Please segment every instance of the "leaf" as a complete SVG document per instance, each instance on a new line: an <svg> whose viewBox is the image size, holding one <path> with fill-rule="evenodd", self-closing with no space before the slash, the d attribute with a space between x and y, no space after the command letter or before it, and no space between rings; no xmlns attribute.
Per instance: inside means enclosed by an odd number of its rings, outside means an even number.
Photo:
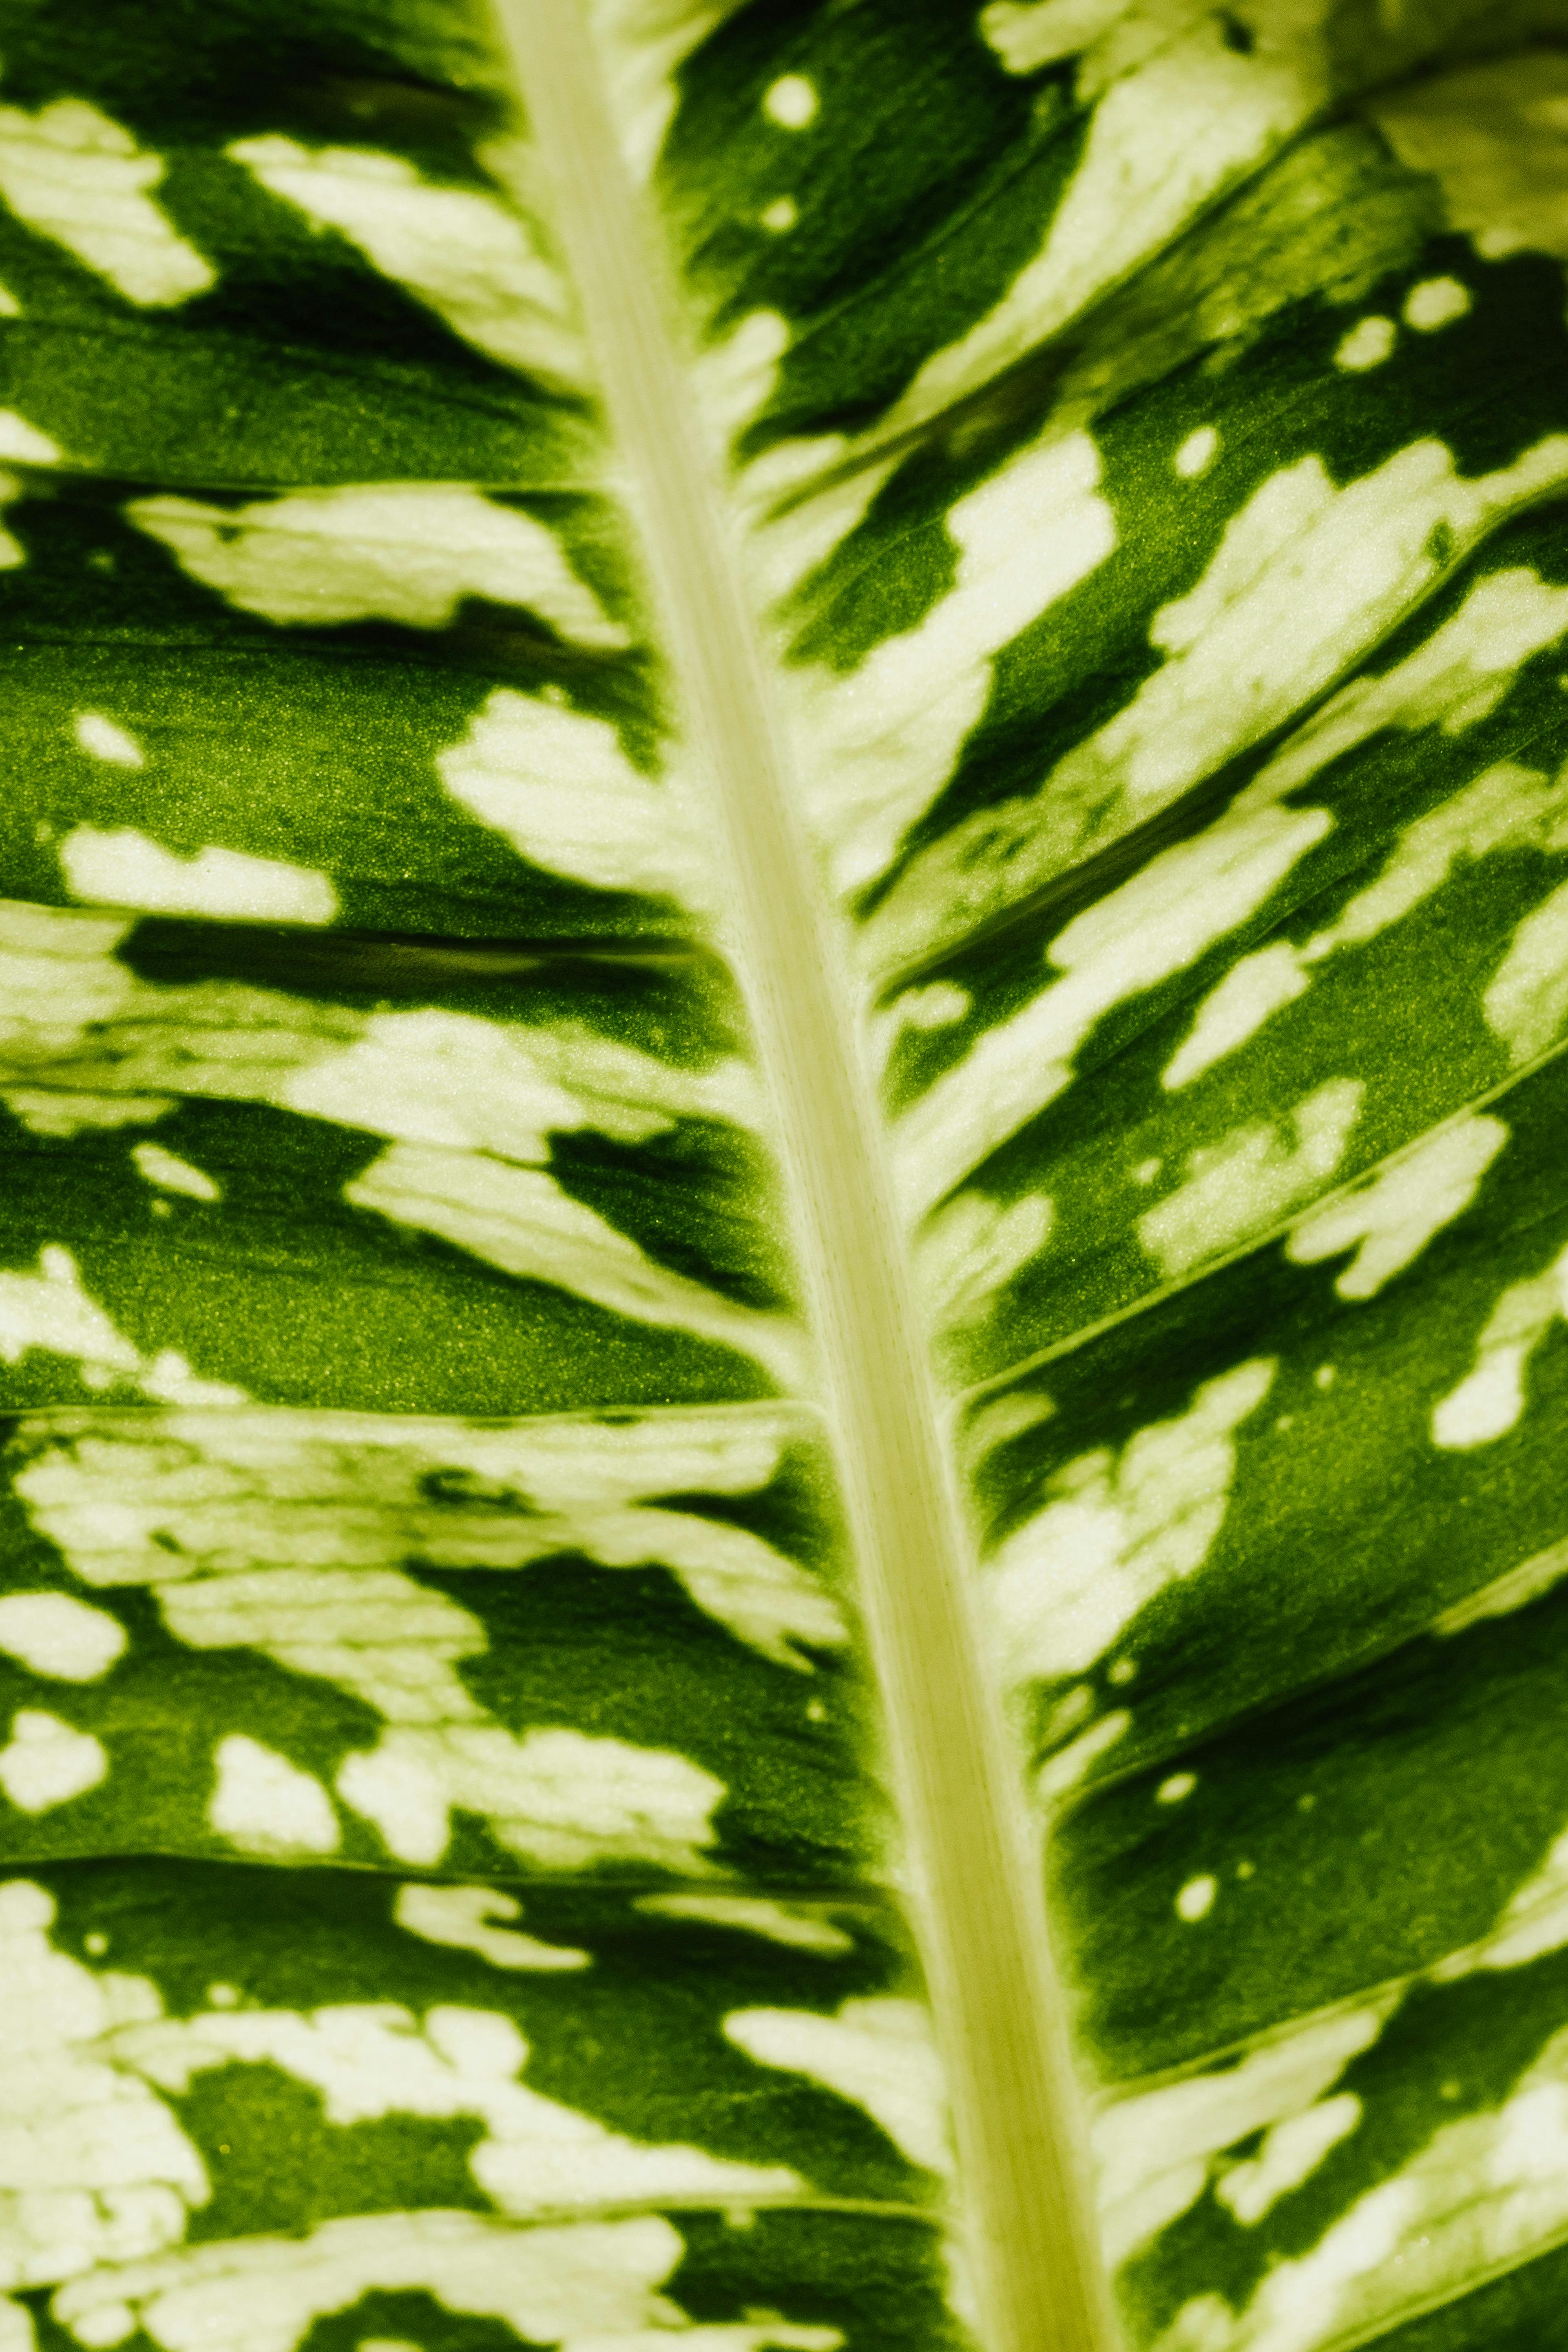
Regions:
<svg viewBox="0 0 1568 2352"><path fill-rule="evenodd" d="M0 836L0 1814L7 2129L0 2134L0 2315L15 2350L613 2351L959 2352L1447 2352L1552 2337L1568 2223L1568 1789L1560 1759L1568 894L1568 18L1561 1L1011 0L789 8L736 0L268 5L0 8L0 603L10 657Z"/></svg>

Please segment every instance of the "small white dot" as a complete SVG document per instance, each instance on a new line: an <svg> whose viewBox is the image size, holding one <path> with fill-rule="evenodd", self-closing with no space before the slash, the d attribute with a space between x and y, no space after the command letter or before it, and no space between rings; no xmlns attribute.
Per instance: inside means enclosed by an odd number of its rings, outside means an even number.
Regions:
<svg viewBox="0 0 1568 2352"><path fill-rule="evenodd" d="M1109 1671L1109 1680L1114 1685L1123 1685L1134 1678L1138 1670L1136 1661L1131 1658L1123 1657L1114 1662Z"/></svg>
<svg viewBox="0 0 1568 2352"><path fill-rule="evenodd" d="M94 1931L84 1937L84 1948L89 1955L96 1958L103 1955L109 1948L109 1937L101 1931Z"/></svg>
<svg viewBox="0 0 1568 2352"><path fill-rule="evenodd" d="M1286 1413L1278 1417L1274 1425L1277 1433L1283 1433L1287 1432L1293 1426L1294 1415L1289 1413Z"/></svg>
<svg viewBox="0 0 1568 2352"><path fill-rule="evenodd" d="M1238 1880L1247 1881L1255 1874L1256 1865L1249 1860L1243 1859L1237 1865L1235 1874Z"/></svg>
<svg viewBox="0 0 1568 2352"><path fill-rule="evenodd" d="M1342 370L1360 373L1368 371L1384 363L1393 353L1397 339L1397 330L1394 321L1385 316L1375 315L1363 319L1342 341L1335 354L1335 364Z"/></svg>
<svg viewBox="0 0 1568 2352"><path fill-rule="evenodd" d="M209 1985L206 1990L206 2000L209 2007L216 2009L233 2009L240 2004L241 1996L237 1987L226 1982L216 1982Z"/></svg>
<svg viewBox="0 0 1568 2352"><path fill-rule="evenodd" d="M1187 1923L1194 1923L1205 1917L1212 1906L1217 1891L1217 1880L1212 1875L1207 1874L1191 1879L1182 1887L1175 1899L1175 1908L1179 1916Z"/></svg>
<svg viewBox="0 0 1568 2352"><path fill-rule="evenodd" d="M77 717L74 727L75 739L79 746L90 756L112 764L139 769L145 764L142 750L134 736L100 713L83 712Z"/></svg>
<svg viewBox="0 0 1568 2352"><path fill-rule="evenodd" d="M807 1719L815 1724L826 1720L827 1710L824 1703L819 1699L815 1698L807 1702L805 1709Z"/></svg>
<svg viewBox="0 0 1568 2352"><path fill-rule="evenodd" d="M151 1213L156 1217L166 1218L173 1214L172 1204L165 1199L159 1197L153 1199L151 1203Z"/></svg>
<svg viewBox="0 0 1568 2352"><path fill-rule="evenodd" d="M1321 1391L1326 1391L1333 1385L1337 1376L1337 1368L1331 1364L1325 1364L1317 1369L1313 1376L1315 1386Z"/></svg>
<svg viewBox="0 0 1568 2352"><path fill-rule="evenodd" d="M782 234L794 227L798 219L798 206L794 198L785 195L769 204L759 216L762 226L774 234Z"/></svg>
<svg viewBox="0 0 1568 2352"><path fill-rule="evenodd" d="M788 73L773 82L765 93L763 103L765 114L779 126L792 130L803 130L815 119L818 110L818 96L815 86L805 76Z"/></svg>
<svg viewBox="0 0 1568 2352"><path fill-rule="evenodd" d="M1142 1161L1134 1169L1132 1181L1141 1185L1146 1185L1153 1181L1157 1176L1163 1164L1162 1159L1151 1158Z"/></svg>
<svg viewBox="0 0 1568 2352"><path fill-rule="evenodd" d="M1163 1804L1173 1804L1180 1801L1189 1794L1196 1785L1196 1776L1190 1772L1183 1772L1168 1777L1156 1790L1156 1801Z"/></svg>
<svg viewBox="0 0 1568 2352"><path fill-rule="evenodd" d="M1184 441L1173 460L1174 469L1183 478L1196 478L1205 472L1213 463L1220 446L1220 436L1216 429L1211 425L1197 429Z"/></svg>
<svg viewBox="0 0 1568 2352"><path fill-rule="evenodd" d="M1472 307L1471 291L1459 280L1448 276L1423 281L1413 289L1404 307L1403 314L1405 323L1419 332L1434 332L1467 315Z"/></svg>

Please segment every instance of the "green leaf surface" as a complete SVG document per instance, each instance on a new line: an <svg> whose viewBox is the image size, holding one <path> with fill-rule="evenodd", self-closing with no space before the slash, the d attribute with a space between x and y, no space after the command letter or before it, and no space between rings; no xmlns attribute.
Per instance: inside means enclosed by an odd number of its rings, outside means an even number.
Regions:
<svg viewBox="0 0 1568 2352"><path fill-rule="evenodd" d="M0 2325L7 2352L1484 2352L1555 2343L1568 2223L1568 1837L1561 1483L1568 1304L1568 15L1560 0L503 0L164 1L0 4L0 1412L1 2106Z"/></svg>

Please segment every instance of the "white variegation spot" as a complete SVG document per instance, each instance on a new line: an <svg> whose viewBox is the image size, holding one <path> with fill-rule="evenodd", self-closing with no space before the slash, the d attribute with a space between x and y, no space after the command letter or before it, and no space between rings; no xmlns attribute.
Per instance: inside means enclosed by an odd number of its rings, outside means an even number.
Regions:
<svg viewBox="0 0 1568 2352"><path fill-rule="evenodd" d="M1287 941L1277 941L1238 961L1200 1005L1189 1034L1162 1074L1162 1086L1172 1092L1192 1082L1220 1060L1247 1042L1274 1013L1303 994L1310 985L1296 949Z"/></svg>
<svg viewBox="0 0 1568 2352"><path fill-rule="evenodd" d="M124 1653L128 1637L118 1618L65 1594L52 1591L12 1592L0 1599L0 1651L23 1664L34 1674L77 1684L100 1680Z"/></svg>
<svg viewBox="0 0 1568 2352"><path fill-rule="evenodd" d="M789 73L773 82L763 95L763 109L769 121L783 128L798 131L808 127L818 112L819 100L816 86L808 78L797 73Z"/></svg>
<svg viewBox="0 0 1568 2352"><path fill-rule="evenodd" d="M967 1016L973 1004L969 992L950 982L939 982L905 990L870 1017L868 1027L878 1065L884 1069L907 1029L923 1033L947 1026Z"/></svg>
<svg viewBox="0 0 1568 2352"><path fill-rule="evenodd" d="M785 196L774 200L765 206L758 216L762 226L772 234L785 234L796 225L798 218L798 205L794 198Z"/></svg>
<svg viewBox="0 0 1568 2352"><path fill-rule="evenodd" d="M519 1901L499 1889L488 1886L435 1885L412 1882L399 1888L394 1907L395 1920L405 1931L436 1946L474 1952L496 1969L536 1972L574 1971L592 1965L592 1955L584 1949L545 1942L505 1923L517 1920L522 1913Z"/></svg>
<svg viewBox="0 0 1568 2352"><path fill-rule="evenodd" d="M1297 2025L1230 2064L1122 2099L1102 2110L1094 2126L1094 2145L1100 2169L1101 2211L1109 2257L1117 2263L1196 2203L1222 2151L1261 2130L1278 2129L1312 2109L1351 2061L1373 2044L1397 1994L1368 2005L1336 2011Z"/></svg>
<svg viewBox="0 0 1568 2352"><path fill-rule="evenodd" d="M124 509L128 520L172 551L184 570L240 608L282 625L333 625L374 617L427 630L446 626L467 596L529 609L570 643L600 652L626 646L627 631L608 620L593 592L574 572L558 535L524 510L500 505L471 488L441 484L392 484L305 491L232 508L167 494L133 500Z"/></svg>
<svg viewBox="0 0 1568 2352"><path fill-rule="evenodd" d="M742 551L748 574L756 587L758 605L766 612L780 604L811 578L862 520L900 461L897 455L835 475L832 467L849 445L843 435L776 445L752 461L734 483L736 501L751 523ZM826 473L826 481L797 495L818 473ZM781 650L787 650L787 628Z"/></svg>
<svg viewBox="0 0 1568 2352"><path fill-rule="evenodd" d="M47 465L58 462L64 454L59 445L47 435L24 418L15 409L0 409L0 458L30 464Z"/></svg>
<svg viewBox="0 0 1568 2352"><path fill-rule="evenodd" d="M1342 340L1335 353L1335 366L1348 373L1365 373L1383 365L1393 355L1397 341L1397 329L1394 320L1385 316L1373 315L1363 319Z"/></svg>
<svg viewBox="0 0 1568 2352"><path fill-rule="evenodd" d="M1267 1228L1327 1184L1348 1148L1365 1097L1364 1082L1342 1078L1327 1081L1278 1122L1266 1120L1239 1125L1215 1145L1197 1149L1189 1156L1184 1182L1136 1222L1140 1242L1169 1280Z"/></svg>
<svg viewBox="0 0 1568 2352"><path fill-rule="evenodd" d="M1194 1924L1205 1917L1212 1908L1217 1893L1217 1880L1211 1874L1205 1874L1188 1880L1181 1886L1174 1899L1174 1908L1178 1916L1184 1923Z"/></svg>
<svg viewBox="0 0 1568 2352"><path fill-rule="evenodd" d="M693 2198L788 2196L805 2186L791 2168L728 2161L692 2146L641 2144L519 2081L531 2048L510 2017L495 2011L450 2005L433 2006L422 2020L395 2004L342 2004L307 2012L260 2009L230 2010L129 2025L112 2038L116 2058L165 2092L184 2095L198 2074L238 2064L270 2063L321 2093L327 2122L343 2127L399 2115L442 2120L473 2116L487 2127L468 2158L475 2180L502 2211L521 2219L534 2213Z"/></svg>
<svg viewBox="0 0 1568 2352"><path fill-rule="evenodd" d="M636 1908L654 1916L681 1919L754 1936L788 1948L837 1957L855 1950L855 1938L832 1924L826 1906L777 1901L759 1896L684 1894L644 1895L635 1898Z"/></svg>
<svg viewBox="0 0 1568 2352"><path fill-rule="evenodd" d="M73 725L73 734L79 748L94 758L110 764L141 770L145 764L144 755L138 741L128 730L100 713L82 712L78 715Z"/></svg>
<svg viewBox="0 0 1568 2352"><path fill-rule="evenodd" d="M1510 1129L1496 1118L1468 1114L1426 1137L1347 1194L1310 1213L1291 1233L1285 1254L1293 1263L1314 1264L1354 1248L1356 1255L1334 1283L1337 1295L1347 1299L1368 1299L1418 1256L1435 1236L1471 1204L1489 1167L1509 1139Z"/></svg>
<svg viewBox="0 0 1568 2352"><path fill-rule="evenodd" d="M1367 110L1405 164L1437 180L1451 228L1469 236L1481 258L1494 262L1519 251L1536 251L1568 258L1568 145L1563 137L1563 110L1568 99L1568 60L1544 48L1428 79L1373 101Z"/></svg>
<svg viewBox="0 0 1568 2352"><path fill-rule="evenodd" d="M1552 1545L1474 1591L1433 1620L1429 1630L1436 1636L1447 1638L1489 1618L1510 1613L1539 1598L1568 1573L1568 1538Z"/></svg>
<svg viewBox="0 0 1568 2352"><path fill-rule="evenodd" d="M709 426L714 446L720 447L737 437L764 407L777 386L780 364L792 339L786 320L777 310L761 310L747 313L729 334L710 343L699 356L689 378L700 411Z"/></svg>
<svg viewBox="0 0 1568 2352"><path fill-rule="evenodd" d="M1231 2166L1220 2175L1215 2186L1215 2197L1247 2227L1262 2219L1282 2195L1299 2187L1362 2119L1362 2101L1353 2094L1344 2093L1289 2117L1268 2132L1257 2157Z"/></svg>
<svg viewBox="0 0 1568 2352"><path fill-rule="evenodd" d="M1257 169L1318 111L1332 89L1318 6L1270 12L1267 37L1243 56L1227 43L1223 17L1210 7L1181 5L1155 30L1143 8L1064 5L1054 19L1048 7L987 11L983 28L1010 70L1026 71L1092 40L1078 72L1078 98L1096 102L1084 153L1048 223L1037 253L1019 271L995 306L958 341L933 354L879 425L892 433L924 420L1045 341L1097 297L1124 279L1220 195Z"/></svg>
<svg viewBox="0 0 1568 2352"><path fill-rule="evenodd" d="M989 0L978 16L981 33L1008 73L1024 76L1087 48L1128 11L1132 0Z"/></svg>
<svg viewBox="0 0 1568 2352"><path fill-rule="evenodd" d="M1054 1222L1054 1204L1048 1196L1031 1192L1007 1204L974 1191L946 1202L921 1229L918 1241L918 1272L931 1314L941 1328L952 1331L980 1322L992 1311L1000 1290L1047 1245Z"/></svg>
<svg viewBox="0 0 1568 2352"><path fill-rule="evenodd" d="M944 526L958 552L953 586L913 629L881 642L848 677L808 679L796 696L802 771L810 820L832 850L835 886L847 893L868 882L890 863L900 839L947 782L962 744L982 716L990 692L993 658L1009 641L1110 557L1118 541L1113 512L1100 492L1100 458L1092 438L1082 433L1024 453L949 509Z"/></svg>
<svg viewBox="0 0 1568 2352"><path fill-rule="evenodd" d="M521 856L542 869L603 888L637 891L671 898L683 908L706 908L714 897L710 852L693 798L679 780L657 781L633 767L610 723L505 688L493 690L461 741L437 756L436 764L446 792L479 821L507 836Z"/></svg>
<svg viewBox="0 0 1568 2352"><path fill-rule="evenodd" d="M1433 333L1468 315L1474 304L1470 289L1458 278L1445 276L1423 280L1412 289L1401 312L1405 324L1422 333Z"/></svg>
<svg viewBox="0 0 1568 2352"><path fill-rule="evenodd" d="M903 1114L893 1129L895 1171L906 1205L912 1213L935 1202L1071 1084L1075 1056L1108 1012L1188 967L1264 903L1295 864L1331 830L1332 818L1325 809L1289 811L1265 806L1235 816L1150 860L1140 873L1068 924L1048 950L1049 963L1065 977L1047 985L1033 1002L987 1032Z"/></svg>
<svg viewBox="0 0 1568 2352"><path fill-rule="evenodd" d="M734 11L741 0L592 0L589 10L624 158L639 182L651 173L679 102L678 69Z"/></svg>
<svg viewBox="0 0 1568 2352"><path fill-rule="evenodd" d="M489 1723L475 1707L472 1719L427 1727L399 1725L384 1733L374 1748L353 1752L336 1773L336 1790L344 1802L374 1826L388 1852L404 1864L429 1867L442 1861L451 1839L451 1812L458 1808L485 1820L500 1843L542 1869L574 1872L609 1862L630 1862L697 1877L707 1874L706 1852L717 1838L711 1816L726 1793L724 1784L683 1756L564 1729L532 1730L520 1738Z"/></svg>
<svg viewBox="0 0 1568 2352"><path fill-rule="evenodd" d="M1184 1800L1197 1785L1197 1779L1194 1774L1184 1771L1169 1777L1160 1784L1155 1792L1156 1801L1163 1805L1177 1803Z"/></svg>
<svg viewBox="0 0 1568 2352"><path fill-rule="evenodd" d="M283 135L270 134L234 142L226 152L272 194L348 239L381 274L404 286L461 338L504 364L571 387L580 383L584 365L581 341L560 274L542 254L521 214L498 196L428 183L405 158L363 148L308 148Z"/></svg>
<svg viewBox="0 0 1568 2352"><path fill-rule="evenodd" d="M269 1653L296 1671L320 1671L328 1629L342 1625L348 1646L332 1666L360 1696L379 1706L376 1652L412 1646L416 1657L389 1675L384 1688L410 1694L418 1675L437 1712L466 1703L439 1666L483 1648L482 1627L455 1602L406 1577L402 1563L415 1556L435 1568L510 1570L573 1552L611 1567L666 1564L699 1607L780 1664L803 1665L796 1643L833 1648L848 1638L843 1617L824 1584L757 1535L713 1517L644 1505L640 1498L669 1492L743 1495L766 1486L777 1468L792 1421L765 1407L711 1414L651 1414L633 1423L549 1420L490 1428L426 1419L416 1425L367 1417L267 1412L103 1423L47 1449L19 1473L19 1490L37 1526L89 1585L149 1584L160 1590L199 1578L201 1599L181 1608L185 1639L223 1631L278 1645ZM432 1498L432 1482L456 1488L464 1507ZM296 1642L310 1643L310 1664L284 1654ZM292 1576L268 1595L266 1576Z"/></svg>
<svg viewBox="0 0 1568 2352"><path fill-rule="evenodd" d="M1035 1775L1034 1786L1037 1796L1047 1804L1060 1799L1083 1780L1095 1763L1125 1735L1132 1721L1129 1710L1115 1710L1105 1715L1075 1739L1044 1762Z"/></svg>
<svg viewBox="0 0 1568 2352"><path fill-rule="evenodd" d="M1521 921L1501 963L1482 994L1482 1009L1488 1024L1508 1046L1514 1063L1526 1063L1555 1043L1568 1019L1568 884L1563 884Z"/></svg>
<svg viewBox="0 0 1568 2352"><path fill-rule="evenodd" d="M133 828L103 829L83 822L61 838L57 848L63 877L72 897L88 903L116 904L154 912L321 926L332 922L339 912L338 895L329 877L312 868L210 845L187 857Z"/></svg>
<svg viewBox="0 0 1568 2352"><path fill-rule="evenodd" d="M145 1181L155 1187L211 1203L221 1198L221 1187L214 1179L190 1162L155 1144L145 1142L133 1146L130 1157Z"/></svg>
<svg viewBox="0 0 1568 2352"><path fill-rule="evenodd" d="M833 2018L807 2011L764 2008L731 2011L722 2020L724 2037L761 2064L805 2075L868 2112L910 2161L942 2174L952 2168L945 2085L926 2010L918 2002L890 1995L845 2000Z"/></svg>
<svg viewBox="0 0 1568 2352"><path fill-rule="evenodd" d="M87 1292L72 1254L61 1244L44 1244L36 1274L0 1270L0 1361L15 1365L35 1349L75 1361L82 1383L90 1390L108 1390L121 1384L140 1389L148 1397L169 1402L226 1404L246 1402L246 1392L234 1384L196 1380L184 1359L171 1349L145 1359Z"/></svg>
<svg viewBox="0 0 1568 2352"><path fill-rule="evenodd" d="M1367 2340L1408 2315L1447 2303L1481 2278L1502 2272L1559 2241L1568 2223L1568 2036L1560 2033L1550 2040L1499 2104L1481 2107L1435 2131L1401 2168L1363 2194L1306 2252L1268 2267L1248 2304L1239 2311L1211 2296L1201 2339L1181 2316L1162 2345L1213 2344L1222 2352L1317 2352L1320 2346Z"/></svg>
<svg viewBox="0 0 1568 2352"><path fill-rule="evenodd" d="M142 2082L106 2060L102 2039L121 2024L160 2016L161 1999L150 1980L116 1972L97 1972L51 1948L47 1933L57 1915L54 1898L34 1882L15 1878L0 1885L0 1971L6 1991L0 2011L0 2051L8 2084L5 2127L0 2132L0 2284L12 2290L50 2285L105 2265L154 2257L184 2236L189 2210L205 2204L211 2194L201 2158L167 2108Z"/></svg>
<svg viewBox="0 0 1568 2352"><path fill-rule="evenodd" d="M1531 1354L1558 1318L1568 1318L1568 1250L1564 1250L1542 1275L1510 1286L1503 1291L1478 1341L1476 1365L1470 1373L1434 1408L1431 1422L1432 1443L1443 1450L1466 1450L1496 1441L1515 1428L1525 1409L1524 1373Z"/></svg>
<svg viewBox="0 0 1568 2352"><path fill-rule="evenodd" d="M273 1858L335 1853L342 1840L332 1802L319 1780L268 1746L246 1735L232 1735L220 1741L215 1752L216 1779L206 1811L212 1830L242 1851Z"/></svg>
<svg viewBox="0 0 1568 2352"><path fill-rule="evenodd" d="M657 1264L630 1238L537 1170L432 1146L400 1141L392 1145L342 1191L351 1206L376 1212L395 1223L431 1233L512 1276L571 1292L625 1318L687 1333L750 1355L763 1364L786 1391L799 1386L805 1360L805 1337L789 1317L732 1304L720 1293Z"/></svg>
<svg viewBox="0 0 1568 2352"><path fill-rule="evenodd" d="M681 2314L658 2290L683 2258L684 2242L669 2220L657 2214L521 2230L477 2213L416 2210L331 2220L300 2236L254 2236L197 2245L149 2261L103 2264L70 2285L57 2302L57 2315L91 2352L105 2352L140 2332L164 2352L295 2352L317 2322L353 2308L369 2294L424 2293L448 2311L500 2320L526 2344L574 2347L585 2352L641 2352L656 2329L679 2351ZM764 2331L752 2334L752 2346L770 2343ZM752 2352L743 2339L733 2352Z"/></svg>
<svg viewBox="0 0 1568 2352"><path fill-rule="evenodd" d="M12 1718L10 1740L0 1751L0 1788L12 1806L31 1815L48 1811L86 1792L107 1777L110 1758L99 1739L45 1710L22 1709Z"/></svg>
<svg viewBox="0 0 1568 2352"><path fill-rule="evenodd" d="M1080 1455L1050 1480L1044 1507L1005 1538L986 1570L984 1603L1001 1675L1008 1687L1083 1673L1110 1648L1137 1612L1166 1585L1196 1573L1221 1531L1237 1463L1236 1431L1266 1398L1278 1369L1272 1360L1256 1359L1201 1385L1185 1414L1140 1429L1117 1459L1107 1448Z"/></svg>
<svg viewBox="0 0 1568 2352"><path fill-rule="evenodd" d="M85 100L59 99L33 113L10 106L0 107L0 198L30 228L65 247L75 257L138 307L175 306L213 286L216 274L200 251L180 234L150 193L164 176L163 158L140 150L132 134Z"/></svg>
<svg viewBox="0 0 1568 2352"><path fill-rule="evenodd" d="M1213 425L1197 428L1182 443L1173 461L1175 472L1184 479L1198 479L1210 468L1220 449L1220 435Z"/></svg>

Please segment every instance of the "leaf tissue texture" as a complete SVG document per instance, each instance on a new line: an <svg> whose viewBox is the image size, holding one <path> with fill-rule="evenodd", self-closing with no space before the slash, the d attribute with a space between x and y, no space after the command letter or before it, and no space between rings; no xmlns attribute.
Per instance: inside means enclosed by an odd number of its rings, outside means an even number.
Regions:
<svg viewBox="0 0 1568 2352"><path fill-rule="evenodd" d="M1568 2284L1568 0L4 0L0 1L0 2352L1548 2352Z"/></svg>

